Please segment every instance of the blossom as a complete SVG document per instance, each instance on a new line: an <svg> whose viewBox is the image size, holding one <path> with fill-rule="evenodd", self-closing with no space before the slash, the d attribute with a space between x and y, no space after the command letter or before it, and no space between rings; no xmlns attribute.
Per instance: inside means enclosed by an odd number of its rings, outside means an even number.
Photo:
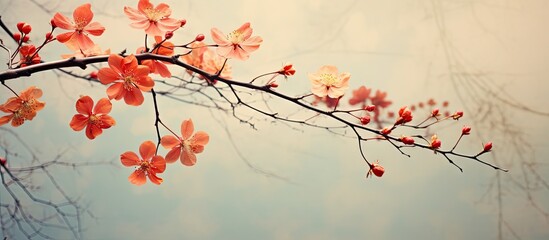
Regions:
<svg viewBox="0 0 549 240"><path fill-rule="evenodd" d="M383 166L380 165L378 161L377 161L374 163L370 164L370 170L368 172L366 177L368 177L372 175L372 174L378 177L382 177L382 174L383 176L385 170L384 170Z"/></svg>
<svg viewBox="0 0 549 240"><path fill-rule="evenodd" d="M11 125L15 127L19 126L23 124L25 120L32 120L36 116L37 112L43 109L45 105L45 103L38 100L42 95L44 93L39 89L34 86L32 86L21 92L18 97L12 97L7 100L5 104L0 105L0 111L10 114L0 118L0 126L5 124L11 121Z"/></svg>
<svg viewBox="0 0 549 240"><path fill-rule="evenodd" d="M131 25L133 28L144 29L146 34L153 36L164 36L165 33L169 31L173 31L177 29L181 26L182 21L172 18L170 18L171 12L170 6L162 2L155 7L151 4L149 0L140 0L137 9L125 6L124 11L126 15L130 20L134 21Z"/></svg>
<svg viewBox="0 0 549 240"><path fill-rule="evenodd" d="M349 99L349 104L351 105L355 105L361 103L365 106L366 101L369 97L371 90L371 89L364 87L366 86L362 86L352 92L353 95L351 99Z"/></svg>
<svg viewBox="0 0 549 240"><path fill-rule="evenodd" d="M96 106L94 108L94 102L91 97L87 96L82 96L76 103L76 109L78 113L74 115L69 125L75 131L80 131L86 127L86 135L91 141L96 137L102 133L102 129L107 129L114 125L115 125L116 121L110 116L106 114L111 112L112 106L111 102L107 98L103 98L99 100Z"/></svg>
<svg viewBox="0 0 549 240"><path fill-rule="evenodd" d="M296 71L293 67L293 64L289 63L285 63L282 68L276 73L278 73L285 76L285 77L294 75Z"/></svg>
<svg viewBox="0 0 549 240"><path fill-rule="evenodd" d="M144 60L140 63L149 67L151 73L159 74L163 77L167 78L171 77L171 73L165 64L166 63L161 61L150 59ZM174 52L174 44L168 41L163 41L162 37L156 36L155 39L156 42L151 53L166 56L172 56ZM146 49L141 48L137 50L137 53L141 53Z"/></svg>
<svg viewBox="0 0 549 240"><path fill-rule="evenodd" d="M138 61L134 55L130 55L126 57L123 57L116 54L111 54L108 59L109 67L106 67L99 70L98 77L101 83L104 84L114 83L107 89L107 94L109 98L119 100L123 98L128 105L138 106L143 103L144 99L142 91L150 91L154 85L154 81L148 76L149 72L149 67L142 65L138 65Z"/></svg>
<svg viewBox="0 0 549 240"><path fill-rule="evenodd" d="M412 137L407 136L403 136L400 138L401 142L402 142L407 145L413 145L415 141L414 140Z"/></svg>
<svg viewBox="0 0 549 240"><path fill-rule="evenodd" d="M263 40L261 37L257 36L251 37L253 31L251 27L249 22L245 23L239 28L230 33L226 36L219 30L216 28L211 28L211 33L213 41L218 45L217 52L220 56L227 58L235 58L241 60L248 60L250 53L258 49Z"/></svg>
<svg viewBox="0 0 549 240"><path fill-rule="evenodd" d="M94 15L91 9L91 4L87 3L76 8L73 13L74 22L64 15L57 12L52 20L54 26L64 29L73 31L60 34L56 36L57 40L62 43L65 43L70 48L74 50L80 49L84 50L92 48L95 45L88 35L89 34L96 36L102 35L105 29L99 22L91 22Z"/></svg>
<svg viewBox="0 0 549 240"><path fill-rule="evenodd" d="M151 141L145 141L140 145L139 150L140 155L141 159L137 156L137 154L131 151L127 151L120 156L121 163L125 166L129 167L133 166L137 166L137 169L127 178L131 183L137 185L143 185L146 181L147 176L151 182L158 185L162 183L163 179L157 176L156 174L164 172L166 168L166 162L162 156L155 155L156 149L155 144Z"/></svg>
<svg viewBox="0 0 549 240"><path fill-rule="evenodd" d="M345 91L349 86L350 74L346 72L338 73L338 69L334 66L329 65L325 65L320 68L317 72L313 74L309 74L309 78L312 84L312 93L319 97L323 97L327 96L331 98L338 98L344 95Z"/></svg>
<svg viewBox="0 0 549 240"><path fill-rule="evenodd" d="M440 148L441 144L441 141L437 136L436 134L431 137L430 146L432 149L436 149Z"/></svg>
<svg viewBox="0 0 549 240"><path fill-rule="evenodd" d="M392 104L392 102L385 99L387 95L387 92L381 92L380 90L376 90L375 96L371 98L372 104L373 105L377 106L379 108L385 108Z"/></svg>
<svg viewBox="0 0 549 240"><path fill-rule="evenodd" d="M183 121L181 125L181 137L177 136L177 137L170 135L163 136L161 139L161 143L163 147L167 149L171 149L166 156L166 162L170 163L174 162L179 158L182 164L188 166L192 166L196 163L197 159L195 154L203 152L205 146L209 141L209 136L206 132L200 131L196 132L193 136L194 126L191 118Z"/></svg>
<svg viewBox="0 0 549 240"><path fill-rule="evenodd" d="M20 55L20 66L23 67L30 65L39 63L41 62L41 58L39 54L35 51L37 50L35 46L33 45L24 45L19 48Z"/></svg>
<svg viewBox="0 0 549 240"><path fill-rule="evenodd" d="M399 113L398 111L399 117L396 122L395 125L404 124L409 122L412 121L413 117L411 111L406 107L402 107L401 109L400 107Z"/></svg>

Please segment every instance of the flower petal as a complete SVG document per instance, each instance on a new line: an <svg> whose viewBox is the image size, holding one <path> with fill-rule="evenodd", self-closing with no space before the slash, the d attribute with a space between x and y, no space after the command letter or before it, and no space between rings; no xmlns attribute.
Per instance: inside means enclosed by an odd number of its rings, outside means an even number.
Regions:
<svg viewBox="0 0 549 240"><path fill-rule="evenodd" d="M131 151L128 151L120 155L120 159L122 164L127 167L135 166L139 166L141 161L137 155L137 154Z"/></svg>
<svg viewBox="0 0 549 240"><path fill-rule="evenodd" d="M130 182L131 183L140 186L138 185L142 185L146 183L146 177L145 170L144 172L141 168L136 170L128 177L128 179Z"/></svg>
<svg viewBox="0 0 549 240"><path fill-rule="evenodd" d="M75 29L74 25L70 19L64 15L60 13L56 13L52 19L55 25L60 28L62 29L69 30L73 30Z"/></svg>
<svg viewBox="0 0 549 240"><path fill-rule="evenodd" d="M92 115L92 110L94 103L93 99L91 97L87 96L82 96L81 98L77 100L76 104L76 108L77 112L83 115L87 115L88 116Z"/></svg>
<svg viewBox="0 0 549 240"><path fill-rule="evenodd" d="M126 91L124 88L122 83L118 82L116 82L108 88L107 88L106 92L109 98L110 99L114 99L119 100L126 95Z"/></svg>
<svg viewBox="0 0 549 240"><path fill-rule="evenodd" d="M123 70L122 66L124 58L121 56L117 54L111 54L108 59L108 63L110 68L112 68L116 73L121 74L119 73L124 73Z"/></svg>
<svg viewBox="0 0 549 240"><path fill-rule="evenodd" d="M124 100L126 104L134 106L138 106L142 104L144 102L144 98L142 93L140 89L135 87L131 89L132 90L126 92L124 96Z"/></svg>
<svg viewBox="0 0 549 240"><path fill-rule="evenodd" d="M100 36L105 31L105 27L103 27L100 23L96 22L94 22L89 24L83 29L83 30L88 33L95 36Z"/></svg>
<svg viewBox="0 0 549 240"><path fill-rule="evenodd" d="M209 141L209 136L206 132L200 131L199 131L195 133L195 134L192 138L191 142L194 144L199 145L206 145Z"/></svg>
<svg viewBox="0 0 549 240"><path fill-rule="evenodd" d="M81 114L75 114L72 119L69 125L75 131L80 131L85 128L88 123L88 117Z"/></svg>
<svg viewBox="0 0 549 240"><path fill-rule="evenodd" d="M196 164L197 158L196 160L196 155L189 149L185 147L185 148L181 149L183 150L181 156L180 155L180 160L184 166L192 166Z"/></svg>
<svg viewBox="0 0 549 240"><path fill-rule="evenodd" d="M157 155L153 157L150 163L153 168L154 168L156 173L161 173L165 171L166 167L166 163L165 159L161 156Z"/></svg>
<svg viewBox="0 0 549 240"><path fill-rule="evenodd" d="M165 161L168 163L172 163L176 161L179 158L181 154L181 147L179 146L177 146L173 148L166 154Z"/></svg>
<svg viewBox="0 0 549 240"><path fill-rule="evenodd" d="M155 184L158 185L160 185L163 181L163 179L155 175L157 174L153 171L149 170L147 175L148 175L150 181Z"/></svg>
<svg viewBox="0 0 549 240"><path fill-rule="evenodd" d="M120 75L114 70L110 68L106 67L100 69L97 76L101 83L104 84L108 84L120 79Z"/></svg>
<svg viewBox="0 0 549 240"><path fill-rule="evenodd" d="M91 5L90 3L86 3L76 8L73 13L73 18L77 23L78 25L85 26L89 24L93 18L93 13L91 10ZM77 22L79 22L81 21L81 23L79 23Z"/></svg>
<svg viewBox="0 0 549 240"><path fill-rule="evenodd" d="M100 128L106 129L110 128L110 127L115 125L116 123L115 119L108 115L101 115L103 116L99 116L100 124Z"/></svg>
<svg viewBox="0 0 549 240"><path fill-rule="evenodd" d="M102 133L102 129L98 126L94 124L88 124L86 128L86 136L91 140L95 139L98 136Z"/></svg>
<svg viewBox="0 0 549 240"><path fill-rule="evenodd" d="M233 45L232 44L220 30L216 28L212 28L211 30L212 40L217 44L222 46L231 45Z"/></svg>
<svg viewBox="0 0 549 240"><path fill-rule="evenodd" d="M182 138L185 140L189 139L194 131L194 125L191 118L187 120L184 120L181 125L181 130Z"/></svg>
<svg viewBox="0 0 549 240"><path fill-rule="evenodd" d="M97 103L97 104L94 109L94 113L97 114L109 114L112 109L112 103L106 98L101 98Z"/></svg>
<svg viewBox="0 0 549 240"><path fill-rule="evenodd" d="M176 146L181 144L180 143L179 139L171 135L166 135L161 138L161 145L166 149L171 149Z"/></svg>
<svg viewBox="0 0 549 240"><path fill-rule="evenodd" d="M154 143L151 141L146 141L142 143L139 148L140 156L141 154L142 159L146 161L150 159L154 156L156 151L156 147Z"/></svg>

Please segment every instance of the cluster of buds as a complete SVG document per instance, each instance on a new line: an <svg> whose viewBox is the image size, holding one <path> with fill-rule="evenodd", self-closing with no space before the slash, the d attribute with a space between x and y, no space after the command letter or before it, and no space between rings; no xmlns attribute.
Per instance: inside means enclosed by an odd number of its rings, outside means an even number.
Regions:
<svg viewBox="0 0 549 240"><path fill-rule="evenodd" d="M13 34L13 37L16 42L20 43L29 41L29 35L32 30L32 26L24 22L20 22L16 25L19 32Z"/></svg>
<svg viewBox="0 0 549 240"><path fill-rule="evenodd" d="M406 107L402 107L401 109L400 107L399 113L398 111L399 116L395 124L395 125L399 125L407 123L411 121L412 121L413 117L412 116L412 112Z"/></svg>

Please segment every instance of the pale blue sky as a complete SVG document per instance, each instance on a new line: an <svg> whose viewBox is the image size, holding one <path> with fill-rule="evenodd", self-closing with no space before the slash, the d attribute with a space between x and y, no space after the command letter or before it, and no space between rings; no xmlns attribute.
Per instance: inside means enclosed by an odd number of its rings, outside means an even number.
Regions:
<svg viewBox="0 0 549 240"><path fill-rule="evenodd" d="M78 173L57 170L71 194L82 196L98 220L86 219L84 237L90 239L455 239L496 239L498 235L496 199L490 187L496 172L490 168L466 159L456 161L465 169L463 174L441 157L426 151L410 151L413 157L407 158L386 143L367 143L365 151L369 159L379 159L387 171L382 178L365 179L366 167L358 152L355 140L339 137L322 130L298 126L302 131L297 131L285 125L256 120L258 130L252 130L229 115L163 99L159 101L162 120L177 130L182 119L193 118L197 130L207 131L212 138L204 153L198 155L198 164L190 169L175 162L161 176L166 181L161 185L132 186L126 179L132 170L119 164L119 153L136 150L144 140L156 140L152 100L148 93L142 107L134 108L115 101L112 115L119 124L91 142L80 132L74 132L67 126L74 111L74 102L82 93L97 98L105 96L105 87L65 77L58 77L51 73L41 73L28 78L8 81L17 92L33 84L43 89L46 108L32 121L15 130L48 159L69 147L65 157L73 161L114 160L117 166L83 168ZM483 141L493 140L495 155L512 171L502 177L505 191L504 218L523 239L545 239L549 237L549 221L526 201L525 193L517 187L525 173L511 140L516 137L503 135L498 129L502 124L496 110L500 109L533 148L523 158L543 162L537 169L542 178L548 179L546 136L549 131L546 117L520 111L502 104L480 122L473 122L471 116L488 106L466 96L472 81L481 81L498 93L503 90L510 93L508 100L515 103L514 98L534 109L546 112L549 47L549 34L546 29L548 1L448 1L439 0L365 1L257 1L166 1L172 8L174 17L187 19L187 25L175 35L174 41L187 42L200 32L206 35L206 42L211 43L209 31L214 26L227 33L247 21L251 22L255 34L264 37L262 47L245 62L232 61L234 78L246 80L263 73L276 70L285 62L293 62L298 73L287 81L281 81L280 91L295 94L306 93L310 87L307 75L326 63L336 65L340 70L350 72L352 89L362 85L389 92L394 109L431 98L450 101L451 110L469 108L461 122L438 129L442 137L453 140L463 124L472 124L474 133L462 147L462 152L476 152ZM92 1L92 10L97 12L95 19L108 29L94 41L116 53L126 48L132 52L143 43L143 31L128 27L130 22L122 13L123 5L135 6L137 1L98 1ZM36 33L46 32L51 15L27 1L0 0L2 19L12 27L17 21L30 22ZM254 173L237 154L223 128L215 119L225 121L238 150L257 167L287 178L290 182ZM40 1L49 9L69 13L84 1ZM44 60L54 60L70 51L61 44L51 44L41 54ZM549 189L541 189L533 195L543 211L549 211ZM0 101L4 101L10 92L0 87ZM466 72L475 74L476 78L460 79ZM504 238L514 238L505 228ZM493 161L492 156L483 156L486 161ZM510 178L520 179L517 185Z"/></svg>

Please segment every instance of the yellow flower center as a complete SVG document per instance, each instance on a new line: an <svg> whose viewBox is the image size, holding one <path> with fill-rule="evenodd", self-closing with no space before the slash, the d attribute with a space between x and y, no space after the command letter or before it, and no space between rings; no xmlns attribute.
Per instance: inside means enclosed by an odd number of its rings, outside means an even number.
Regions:
<svg viewBox="0 0 549 240"><path fill-rule="evenodd" d="M165 13L152 8L148 8L143 11L151 23L152 22L157 22L157 21L162 19L165 15Z"/></svg>
<svg viewBox="0 0 549 240"><path fill-rule="evenodd" d="M237 44L242 42L244 41L242 33L236 30L227 35L227 39L233 43L233 44Z"/></svg>
<svg viewBox="0 0 549 240"><path fill-rule="evenodd" d="M128 76L124 77L124 88L128 91L132 90L134 87L134 77L130 75L131 76Z"/></svg>
<svg viewBox="0 0 549 240"><path fill-rule="evenodd" d="M76 31L77 31L81 32L87 24L85 20L82 18L77 17L77 18L73 19L75 20L75 25Z"/></svg>
<svg viewBox="0 0 549 240"><path fill-rule="evenodd" d="M322 73L324 74L320 74L321 81L324 85L328 86L331 86L338 82L340 80L334 74L326 73Z"/></svg>
<svg viewBox="0 0 549 240"><path fill-rule="evenodd" d="M90 116L88 121L90 124L95 125L99 124L101 120L100 121L99 117L94 114L95 115L92 115Z"/></svg>
<svg viewBox="0 0 549 240"><path fill-rule="evenodd" d="M147 171L150 166L150 163L147 161L141 161L140 166L140 167L143 171Z"/></svg>

